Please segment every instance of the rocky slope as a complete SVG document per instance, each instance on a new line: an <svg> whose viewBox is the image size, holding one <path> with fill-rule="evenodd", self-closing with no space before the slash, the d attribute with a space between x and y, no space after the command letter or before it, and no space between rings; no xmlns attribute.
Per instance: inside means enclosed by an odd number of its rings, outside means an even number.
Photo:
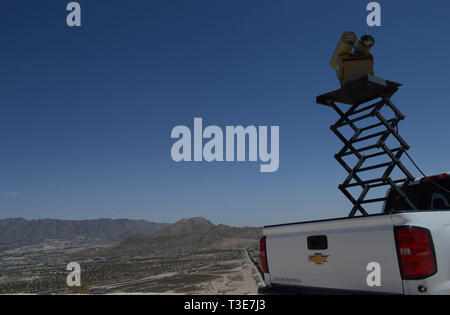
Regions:
<svg viewBox="0 0 450 315"><path fill-rule="evenodd" d="M139 254L144 255L152 254L156 255L179 254L184 252L188 252L212 249L225 249L234 248L253 247L257 246L258 240L262 233L262 229L253 227L232 227L225 225L215 225L209 221L203 218L192 218L190 219L183 219L160 230L150 235L141 235L129 237L121 243L115 248L115 252L122 255L126 254L131 255Z"/></svg>

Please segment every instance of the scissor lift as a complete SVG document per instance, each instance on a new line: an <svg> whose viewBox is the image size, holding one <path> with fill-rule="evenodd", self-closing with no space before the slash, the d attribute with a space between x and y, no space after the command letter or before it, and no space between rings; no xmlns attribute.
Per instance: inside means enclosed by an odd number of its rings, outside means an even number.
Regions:
<svg viewBox="0 0 450 315"><path fill-rule="evenodd" d="M386 201L387 196L366 199L368 192L372 189L377 187L388 186L397 191L398 195L405 199L412 210L417 208L400 188L407 185L415 179L400 160L404 152L410 147L397 132L397 126L400 120L404 120L404 116L390 100L401 84L381 79L370 75L367 75L346 85L340 89L317 97L317 103L333 108L341 118L330 128L345 145L334 157L349 174L343 183L338 187L353 205L348 217L354 217L358 211L364 216L369 215L363 205ZM368 179L363 178L363 174L367 174L375 170L380 170L379 174ZM358 196L354 197L350 190L359 186L362 190ZM390 178L396 168L400 171L400 178L396 179ZM353 135L349 137L345 136L342 128L350 128ZM381 112L387 110L393 114L393 118L385 118ZM351 162L344 160L351 156L356 158L353 168L350 166ZM391 135L395 144L388 147L386 142ZM342 110L336 103L344 104L347 110ZM387 161L380 162L385 157Z"/></svg>

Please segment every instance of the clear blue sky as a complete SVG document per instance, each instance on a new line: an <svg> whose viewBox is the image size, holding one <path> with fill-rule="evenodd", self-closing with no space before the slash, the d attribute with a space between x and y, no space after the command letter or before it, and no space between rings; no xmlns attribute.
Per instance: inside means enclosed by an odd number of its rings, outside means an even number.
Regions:
<svg viewBox="0 0 450 315"><path fill-rule="evenodd" d="M236 225L258 225L345 216L351 205L336 188L346 174L332 157L341 144L328 128L337 118L335 112L315 104L316 95L338 88L336 77L328 62L341 33L351 29L359 35L370 33L375 37L375 71L376 75L405 84L392 100L408 117L401 124L401 133L412 146L411 153L427 173L436 173L449 170L450 70L450 4L445 1L382 1L382 27L370 28L365 23L367 1L229 0L163 0L153 1L81 0L82 28L69 28L66 24L66 0L9 1L2 1L0 17L0 217L83 219L104 217L119 218L140 218L163 222L173 222L184 217L203 216L217 223ZM259 163L174 163L170 155L170 132L175 125L186 124L192 128L194 117L203 117L205 125L280 125L280 167L277 173L259 173Z"/></svg>

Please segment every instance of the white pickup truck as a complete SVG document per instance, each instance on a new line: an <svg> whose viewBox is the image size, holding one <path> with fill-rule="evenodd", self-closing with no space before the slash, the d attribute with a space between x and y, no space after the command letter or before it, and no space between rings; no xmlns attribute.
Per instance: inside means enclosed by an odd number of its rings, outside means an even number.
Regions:
<svg viewBox="0 0 450 315"><path fill-rule="evenodd" d="M402 197L395 190L389 189L382 214L267 226L264 229L264 235L260 241L260 252L261 266L266 286L261 292L266 294L291 293L355 293L406 294L450 294L450 193L450 175L446 173L416 180L403 190L419 210L411 211ZM379 283L367 282L375 262L379 272Z"/></svg>

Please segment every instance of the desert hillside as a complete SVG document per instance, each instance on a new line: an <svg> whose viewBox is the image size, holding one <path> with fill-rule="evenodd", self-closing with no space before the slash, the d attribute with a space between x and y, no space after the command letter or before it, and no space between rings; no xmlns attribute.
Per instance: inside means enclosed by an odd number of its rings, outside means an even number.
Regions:
<svg viewBox="0 0 450 315"><path fill-rule="evenodd" d="M152 254L156 255L173 254L212 249L218 249L241 248L245 247L250 248L257 246L258 240L262 233L262 229L253 227L232 227L222 224L216 225L203 218L192 218L188 219L183 219L160 230L149 235L143 235L131 236L118 245L115 250L119 254L138 254L145 255Z"/></svg>

